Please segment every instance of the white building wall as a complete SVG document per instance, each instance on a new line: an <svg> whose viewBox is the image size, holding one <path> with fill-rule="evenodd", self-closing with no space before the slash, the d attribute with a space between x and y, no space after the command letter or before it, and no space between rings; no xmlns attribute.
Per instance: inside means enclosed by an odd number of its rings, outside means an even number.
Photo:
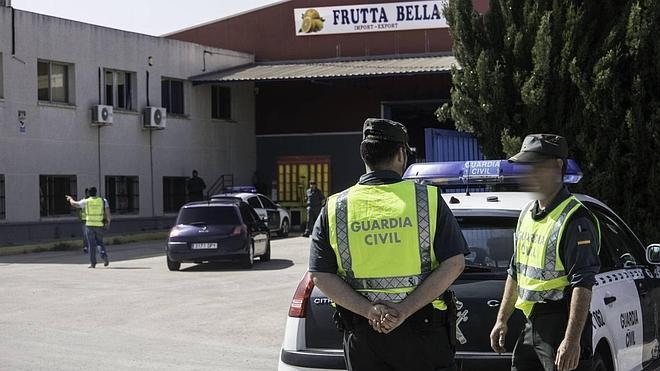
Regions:
<svg viewBox="0 0 660 371"><path fill-rule="evenodd" d="M161 76L182 79L201 74L205 58L207 72L253 62L253 56L194 44L122 31L21 11L15 9L15 54L12 56L12 9L0 6L0 49L2 69L0 89L0 174L5 175L6 218L2 223L44 221L40 216L39 193L39 175L77 175L78 196L86 187L97 186L104 193L106 175L139 176L140 217L163 216L163 176L190 176L191 170L196 168L209 186L220 174L234 174L236 183L249 183L256 168L254 90L252 83L231 85L232 121L211 120L211 86L194 86L188 81L184 82L185 117L168 116L166 130L152 132L142 129L142 109L147 106L146 72L150 74L149 97L151 106L161 106ZM91 107L99 103L99 67L136 72L137 112L114 112L114 125L98 129L91 126ZM74 64L69 93L74 95L70 105L39 103L37 96L37 60L47 60ZM27 112L25 133L19 131L18 114L20 110ZM153 193L151 187L150 135L153 154ZM147 62L150 55L155 63L150 67ZM101 181L99 185L99 147ZM204 57L204 49L212 52Z"/></svg>

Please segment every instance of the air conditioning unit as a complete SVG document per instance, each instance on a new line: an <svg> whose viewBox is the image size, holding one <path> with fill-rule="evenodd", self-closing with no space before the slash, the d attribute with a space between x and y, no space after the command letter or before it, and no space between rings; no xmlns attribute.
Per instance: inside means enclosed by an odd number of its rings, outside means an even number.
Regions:
<svg viewBox="0 0 660 371"><path fill-rule="evenodd" d="M113 107L105 105L97 105L92 108L92 126L100 126L111 125L113 122Z"/></svg>
<svg viewBox="0 0 660 371"><path fill-rule="evenodd" d="M144 110L144 120L143 127L146 129L154 129L161 130L166 128L166 109L161 107L146 107Z"/></svg>

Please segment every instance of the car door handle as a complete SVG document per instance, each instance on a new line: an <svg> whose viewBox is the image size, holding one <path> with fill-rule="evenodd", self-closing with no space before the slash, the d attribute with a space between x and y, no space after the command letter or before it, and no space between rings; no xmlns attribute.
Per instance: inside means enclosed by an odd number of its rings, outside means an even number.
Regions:
<svg viewBox="0 0 660 371"><path fill-rule="evenodd" d="M604 299L603 299L605 304L608 305L616 301L616 297L614 296L606 296L608 297L604 297Z"/></svg>

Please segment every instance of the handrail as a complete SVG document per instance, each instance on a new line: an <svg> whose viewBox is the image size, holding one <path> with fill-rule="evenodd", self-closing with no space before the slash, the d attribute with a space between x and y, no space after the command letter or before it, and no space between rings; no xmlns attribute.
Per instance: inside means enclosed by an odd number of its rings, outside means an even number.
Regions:
<svg viewBox="0 0 660 371"><path fill-rule="evenodd" d="M216 180L211 187L209 187L205 198L210 199L212 195L217 193L222 192L228 187L232 187L234 182L233 174L221 174Z"/></svg>

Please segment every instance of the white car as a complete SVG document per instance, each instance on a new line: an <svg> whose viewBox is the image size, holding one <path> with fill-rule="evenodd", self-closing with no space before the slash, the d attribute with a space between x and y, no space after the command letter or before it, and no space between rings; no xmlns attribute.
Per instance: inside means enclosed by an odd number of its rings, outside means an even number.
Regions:
<svg viewBox="0 0 660 371"><path fill-rule="evenodd" d="M525 319L517 310L509 322L509 331L505 340L505 346L509 353L497 354L490 349L489 335L496 318L513 249L513 236L520 211L534 198L531 193L514 191L524 173L520 167L505 161L492 161L414 164L408 169L403 177L427 184L436 184L445 190L450 189L457 193L442 193L443 198L456 217L472 253L466 257L466 268L451 288L455 293L458 301L457 338L457 358L458 369L470 370L485 366L492 370L509 370L512 350ZM602 237L600 254L601 270L597 275L592 297L591 312L593 335L594 371L660 370L660 245L654 244L645 248L626 224L605 204L589 196L576 194L577 198L594 213L600 222ZM342 346L342 334L336 329L332 319L332 302L309 280L309 275L305 274L295 293L289 310L278 370L314 370L345 369ZM565 182L575 184L581 177L581 172L574 162L569 162ZM473 184L470 191L466 193L466 184Z"/></svg>
<svg viewBox="0 0 660 371"><path fill-rule="evenodd" d="M228 192L224 193L218 194L212 196L211 199L232 198L240 198L249 204L255 210L262 220L266 221L271 232L276 232L279 236L284 237L288 236L291 225L291 218L288 210L275 203L267 197L259 193L247 192Z"/></svg>

